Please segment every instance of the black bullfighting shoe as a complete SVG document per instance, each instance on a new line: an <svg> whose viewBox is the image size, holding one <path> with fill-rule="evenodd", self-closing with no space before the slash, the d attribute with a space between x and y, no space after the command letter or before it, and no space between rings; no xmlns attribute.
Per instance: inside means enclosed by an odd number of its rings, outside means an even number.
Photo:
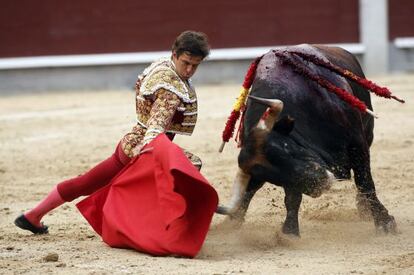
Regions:
<svg viewBox="0 0 414 275"><path fill-rule="evenodd" d="M24 230L28 230L32 232L34 234L48 234L48 226L42 225L41 227L37 227L30 223L24 215L22 214L17 218L15 219L14 224L18 227Z"/></svg>

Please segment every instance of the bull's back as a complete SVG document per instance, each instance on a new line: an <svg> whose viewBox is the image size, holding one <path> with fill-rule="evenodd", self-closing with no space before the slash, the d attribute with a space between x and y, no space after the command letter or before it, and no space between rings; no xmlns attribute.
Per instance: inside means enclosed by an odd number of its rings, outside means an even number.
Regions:
<svg viewBox="0 0 414 275"><path fill-rule="evenodd" d="M360 77L365 78L365 76L359 63L355 56L342 48L322 45L312 45L326 56L330 62L340 67L350 71ZM352 88L354 95L360 99L366 104L368 108L372 109L371 101L370 97L369 92L364 89L358 85L351 81L348 81Z"/></svg>
<svg viewBox="0 0 414 275"><path fill-rule="evenodd" d="M288 65L283 63L271 50L262 57L257 69L251 93L256 96L268 98L276 98L282 100L285 106L282 115L291 115L295 120L294 135L304 137L308 140L310 145L328 154L338 154L350 143L362 137L371 145L372 138L373 121L371 117L360 112L343 101L334 94L328 92L313 81L295 71ZM364 77L362 70L356 58L348 52L340 48L318 45L305 45L307 51L320 57L327 58L331 63L353 72L357 75ZM367 107L371 109L370 95L366 90L326 69L310 63L304 63L306 67L312 74L319 75L338 86L344 88L366 103ZM247 107L244 123L245 125L243 137L247 138L252 128L256 126L266 107L249 101ZM291 49L297 50L300 45Z"/></svg>
<svg viewBox="0 0 414 275"><path fill-rule="evenodd" d="M350 71L360 77L365 78L363 71L358 61L354 55L347 51L339 47L335 47L322 45L312 45L324 54L328 59L332 63L340 67ZM370 93L365 89L353 82L348 80L349 85L351 86L352 92L355 96L365 103L368 109L373 110L371 100ZM362 114L362 127L366 141L371 146L373 139L373 135L374 121L371 115L366 114Z"/></svg>

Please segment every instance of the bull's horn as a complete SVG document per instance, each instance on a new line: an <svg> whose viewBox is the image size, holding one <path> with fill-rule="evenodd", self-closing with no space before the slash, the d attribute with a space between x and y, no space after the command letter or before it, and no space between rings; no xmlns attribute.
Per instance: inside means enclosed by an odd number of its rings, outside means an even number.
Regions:
<svg viewBox="0 0 414 275"><path fill-rule="evenodd" d="M250 95L248 97L258 102L268 106L272 109L279 112L283 109L283 102L280 100L276 99L272 99L262 98Z"/></svg>

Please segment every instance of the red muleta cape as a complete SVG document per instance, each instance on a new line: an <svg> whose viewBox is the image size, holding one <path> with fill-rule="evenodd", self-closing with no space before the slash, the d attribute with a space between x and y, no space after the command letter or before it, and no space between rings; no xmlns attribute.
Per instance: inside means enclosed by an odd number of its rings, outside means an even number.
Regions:
<svg viewBox="0 0 414 275"><path fill-rule="evenodd" d="M142 252L160 256L169 255L178 255L188 257L194 257L200 250L205 238L214 213L218 204L218 196L215 190L191 163L180 148L162 134L147 145L144 149L152 149L135 158L105 187L99 190L77 204L78 209L94 229L109 246L120 248L132 248Z"/></svg>

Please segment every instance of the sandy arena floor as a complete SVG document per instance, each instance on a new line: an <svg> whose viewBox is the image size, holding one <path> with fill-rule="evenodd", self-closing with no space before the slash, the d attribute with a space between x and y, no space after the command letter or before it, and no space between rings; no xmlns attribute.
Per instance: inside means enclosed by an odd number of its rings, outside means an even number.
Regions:
<svg viewBox="0 0 414 275"><path fill-rule="evenodd" d="M379 198L395 217L400 233L396 235L376 234L373 222L361 220L356 211L354 185L352 181L339 182L328 192L318 199L304 197L300 213L301 239L289 239L279 232L285 214L282 190L271 185L265 185L254 198L243 226L239 229L232 229L222 216L215 216L205 244L196 259L188 259L169 257L153 257L130 250L114 249L105 245L76 210L75 202L61 206L43 219L50 228L50 234L45 236L33 236L13 226L14 218L37 203L58 182L81 173L112 153L118 141L134 124L134 96L132 91L89 92L68 92L0 97L0 274L43 273L76 274L414 274L414 75L398 75L373 79L378 83L390 87L393 92L407 101L406 105L380 98L374 98L374 108L380 118L376 120L374 143L371 150L372 170ZM200 108L199 122L193 137L178 137L175 142L200 156L204 163L202 172L219 193L221 202L226 203L230 197L232 181L235 174L237 150L233 142L229 143L222 154L218 153L223 126L240 86L210 86L198 88ZM44 257L54 252L59 257L48 261Z"/></svg>

